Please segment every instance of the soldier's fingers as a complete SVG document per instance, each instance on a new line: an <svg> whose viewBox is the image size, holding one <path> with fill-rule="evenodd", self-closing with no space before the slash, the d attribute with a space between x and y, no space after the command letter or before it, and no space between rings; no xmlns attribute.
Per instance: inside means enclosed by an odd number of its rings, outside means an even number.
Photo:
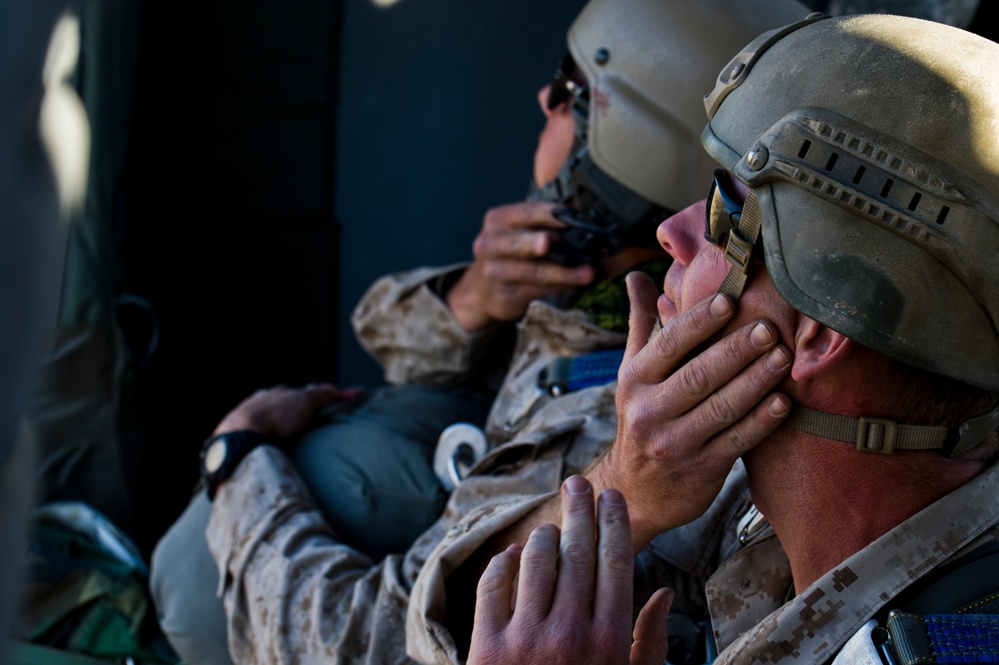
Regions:
<svg viewBox="0 0 999 665"><path fill-rule="evenodd" d="M485 635L494 635L501 632L509 622L512 611L511 602L514 583L516 576L521 548L518 544L514 544L492 558L478 582L474 615L474 626L476 631L480 631Z"/></svg>
<svg viewBox="0 0 999 665"><path fill-rule="evenodd" d="M612 642L617 635L627 634L631 624L633 588L634 554L631 543L628 513L623 496L616 489L607 489L601 493L598 502L598 514L597 569L594 602L594 622L598 641Z"/></svg>
<svg viewBox="0 0 999 665"><path fill-rule="evenodd" d="M537 285L547 288L566 288L587 284L592 281L595 276L595 269L589 265L583 265L572 267L565 267L549 262L539 261L495 260L483 265L483 272L487 278L500 282Z"/></svg>
<svg viewBox="0 0 999 665"><path fill-rule="evenodd" d="M589 482L580 475L572 475L562 484L562 529L559 551L558 573L555 602L566 615L589 618L595 582L596 547L593 490Z"/></svg>
<svg viewBox="0 0 999 665"><path fill-rule="evenodd" d="M524 201L495 207L487 211L484 219L483 228L490 231L498 231L516 229L524 229L541 227L555 229L565 228L565 224L557 220L551 213L557 204L541 201Z"/></svg>
<svg viewBox="0 0 999 665"><path fill-rule="evenodd" d="M740 456L762 441L767 436L780 426L790 411L790 401L784 394L774 394L766 397L750 411L731 426L721 431L707 443L726 457L733 459Z"/></svg>
<svg viewBox="0 0 999 665"><path fill-rule="evenodd" d="M626 283L630 306L629 319L629 329L625 353L622 363L622 367L626 366L630 361L647 343L659 320L656 304L659 295L658 290L652 280L647 274L638 271L629 273L626 277Z"/></svg>
<svg viewBox="0 0 999 665"><path fill-rule="evenodd" d="M728 295L715 294L667 322L659 333L651 337L646 345L637 352L632 362L622 369L622 377L639 384L661 383L674 372L694 349L711 338L731 319L734 309Z"/></svg>
<svg viewBox="0 0 999 665"><path fill-rule="evenodd" d="M548 253L555 238L552 231L536 230L521 230L516 232L490 233L479 234L473 242L473 254L477 260L483 261L501 259L540 259Z"/></svg>
<svg viewBox="0 0 999 665"><path fill-rule="evenodd" d="M782 378L787 363L774 359L768 366L756 368L749 372L742 373L777 344L778 335L773 324L765 321L757 321L745 325L718 340L676 369L663 386L663 397L676 407L677 413L685 413L700 406L702 417L694 422L701 425L706 419L716 421L720 427L729 425L742 415ZM781 353L786 355L790 352L782 349Z"/></svg>
<svg viewBox="0 0 999 665"><path fill-rule="evenodd" d="M640 612L635 625L629 665L660 665L665 662L668 651L668 615L675 593L670 589L664 588L658 590L647 602Z"/></svg>
<svg viewBox="0 0 999 665"><path fill-rule="evenodd" d="M537 625L547 616L552 604L552 599L555 587L556 568L559 552L559 529L553 525L549 524L534 528L520 555L520 579L518 584L516 606L514 612L514 621L531 626Z"/></svg>

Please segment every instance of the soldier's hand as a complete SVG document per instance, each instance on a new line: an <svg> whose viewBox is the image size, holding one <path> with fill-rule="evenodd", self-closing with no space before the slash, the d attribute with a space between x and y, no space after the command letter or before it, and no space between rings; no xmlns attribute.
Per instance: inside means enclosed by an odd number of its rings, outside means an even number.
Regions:
<svg viewBox="0 0 999 665"><path fill-rule="evenodd" d="M341 390L330 384L308 384L301 388L293 388L282 386L258 390L244 400L226 415L216 428L214 433L245 429L255 430L278 440L284 440L298 434L316 412L323 407L336 401L356 398L358 391L354 389Z"/></svg>
<svg viewBox="0 0 999 665"><path fill-rule="evenodd" d="M731 332L698 353L698 347L716 335L732 319L734 308L731 298L717 293L669 321L656 333L658 292L647 275L632 273L627 277L631 309L626 353L620 370L617 393L618 435L613 448L590 474L603 487L617 487L627 498L632 521L633 546L639 550L657 534L698 518L713 501L737 458L764 439L783 422L791 407L787 396L771 392L789 374L791 361L791 350L778 343L776 327L769 321L754 321Z"/></svg>
<svg viewBox="0 0 999 665"><path fill-rule="evenodd" d="M482 229L473 243L474 261L446 295L448 304L457 319L465 329L474 332L498 323L517 320L524 314L531 301L590 283L597 274L591 265L566 267L545 259L564 224L552 217L553 204L534 200L492 208L486 213Z"/></svg>
<svg viewBox="0 0 999 665"><path fill-rule="evenodd" d="M522 551L516 544L494 557L481 577L478 585L473 632L468 664L555 665L562 663L601 665L662 665L668 650L666 619L673 595L669 589L661 589L646 603L632 631L633 566L634 556L630 541L628 511L620 492L605 489L598 502L598 528L594 521L593 489L581 475L568 478L562 487L562 530L550 524L534 529Z"/></svg>

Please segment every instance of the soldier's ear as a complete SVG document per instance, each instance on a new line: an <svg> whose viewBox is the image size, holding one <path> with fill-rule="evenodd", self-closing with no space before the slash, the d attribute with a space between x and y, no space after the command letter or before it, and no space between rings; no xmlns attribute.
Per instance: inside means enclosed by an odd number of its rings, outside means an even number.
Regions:
<svg viewBox="0 0 999 665"><path fill-rule="evenodd" d="M813 378L838 367L849 359L859 347L854 341L808 317L802 315L799 320L795 336L794 360L792 366L792 377L796 382Z"/></svg>

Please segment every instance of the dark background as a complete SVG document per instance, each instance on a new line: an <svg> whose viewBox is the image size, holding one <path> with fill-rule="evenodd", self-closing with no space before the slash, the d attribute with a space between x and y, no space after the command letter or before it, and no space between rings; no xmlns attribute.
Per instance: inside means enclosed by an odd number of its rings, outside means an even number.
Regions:
<svg viewBox="0 0 999 665"><path fill-rule="evenodd" d="M566 49L565 34L585 0L404 0L384 9L367 0L186 0L170 3L129 0L74 0L83 21L82 73L78 81L94 128L93 188L103 203L92 218L99 227L76 244L67 262L67 285L111 275L115 319L131 350L120 387L121 439L132 513L127 529L146 556L187 503L197 479L197 451L224 414L256 388L327 380L344 387L380 385L382 372L354 340L348 316L366 288L380 275L419 266L465 260L486 208L522 198L527 187L536 138L544 122L535 97ZM984 1L971 29L992 37L997 4ZM92 323L104 316L98 308L78 317ZM825 9L825 0L809 0L811 9Z"/></svg>
<svg viewBox="0 0 999 665"><path fill-rule="evenodd" d="M521 198L526 190L536 138L544 122L534 97L566 50L565 34L583 0L547 0L529 3L468 0L406 0L382 10L367 0L207 0L199 2L143 3L133 111L125 166L119 184L122 291L139 295L151 304L159 320L159 344L152 358L135 373L134 397L142 448L135 491L137 541L145 552L185 505L196 480L196 451L223 414L257 387L328 380L344 386L381 384L381 371L356 343L348 319L352 308L376 277L392 271L465 260L486 208Z"/></svg>

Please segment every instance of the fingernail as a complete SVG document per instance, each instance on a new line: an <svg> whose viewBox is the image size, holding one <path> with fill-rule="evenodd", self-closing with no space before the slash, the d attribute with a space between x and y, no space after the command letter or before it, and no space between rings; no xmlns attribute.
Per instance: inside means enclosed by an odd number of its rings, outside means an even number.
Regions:
<svg viewBox="0 0 999 665"><path fill-rule="evenodd" d="M790 361L788 357L782 349L779 347L772 350L765 360L765 366L772 371L778 371L787 367Z"/></svg>
<svg viewBox="0 0 999 665"><path fill-rule="evenodd" d="M672 605L675 598L675 591L671 588L667 588L665 595L667 599L665 602L666 604L667 610L672 609Z"/></svg>
<svg viewBox="0 0 999 665"><path fill-rule="evenodd" d="M565 482L564 485L568 494L575 495L585 494L589 489L589 485L581 476L573 475L568 478Z"/></svg>
<svg viewBox="0 0 999 665"><path fill-rule="evenodd" d="M621 505L625 502L620 492L614 489L607 489L602 492L600 496L600 500L607 505Z"/></svg>
<svg viewBox="0 0 999 665"><path fill-rule="evenodd" d="M716 317L720 318L729 314L732 310L729 300L725 295L717 294L712 301L709 308L711 313Z"/></svg>
<svg viewBox="0 0 999 665"><path fill-rule="evenodd" d="M762 323L758 323L751 332L750 339L753 345L759 348L768 346L774 342L775 340L768 327Z"/></svg>
<svg viewBox="0 0 999 665"><path fill-rule="evenodd" d="M771 400L768 406L768 412L772 417L779 418L783 418L788 414L790 409L789 404L785 400L778 396L774 396Z"/></svg>

